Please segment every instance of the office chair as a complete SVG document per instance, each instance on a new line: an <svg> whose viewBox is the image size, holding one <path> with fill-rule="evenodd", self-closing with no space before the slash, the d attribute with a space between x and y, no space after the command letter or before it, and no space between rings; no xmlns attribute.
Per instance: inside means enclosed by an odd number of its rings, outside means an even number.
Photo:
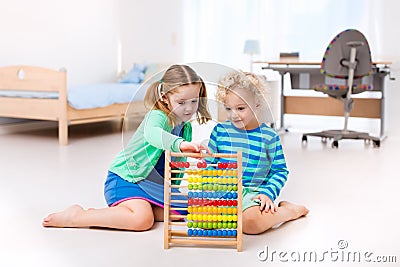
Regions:
<svg viewBox="0 0 400 267"><path fill-rule="evenodd" d="M329 130L313 133L304 133L302 137L302 142L307 142L307 136L316 136L322 138L322 142L326 142L326 139L333 139L332 148L338 148L339 144L338 140L347 139L362 139L365 143L373 142L374 147L380 147L380 138L371 136L365 132L359 132L348 130L348 122L350 114L354 104L351 95L374 89L371 84L361 84L361 78L372 74L372 66L370 49L367 41L364 35L357 30L349 29L338 34L329 44L324 55L321 65L321 74L325 75L325 84L315 85L313 89L317 91L325 93L329 96L344 102L344 128L340 130Z"/></svg>

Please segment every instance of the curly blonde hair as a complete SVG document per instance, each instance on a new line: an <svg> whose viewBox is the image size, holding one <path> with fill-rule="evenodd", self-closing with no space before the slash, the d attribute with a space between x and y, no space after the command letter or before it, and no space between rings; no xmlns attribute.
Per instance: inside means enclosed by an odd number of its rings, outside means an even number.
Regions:
<svg viewBox="0 0 400 267"><path fill-rule="evenodd" d="M260 103L260 101L266 102L265 101L266 85L266 81L259 76L253 73L240 71L236 71L231 73L226 76L221 80L219 82L216 94L216 99L221 102L225 104L227 93L240 89L248 90L254 95L256 102Z"/></svg>

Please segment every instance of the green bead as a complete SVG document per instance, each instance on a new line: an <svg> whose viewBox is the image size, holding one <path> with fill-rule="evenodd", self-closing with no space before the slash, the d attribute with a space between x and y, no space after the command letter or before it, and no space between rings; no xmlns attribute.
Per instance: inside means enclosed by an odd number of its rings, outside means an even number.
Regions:
<svg viewBox="0 0 400 267"><path fill-rule="evenodd" d="M202 222L198 222L197 225L198 228L202 228L203 227L203 223Z"/></svg>
<svg viewBox="0 0 400 267"><path fill-rule="evenodd" d="M197 228L198 227L198 223L197 222L193 222L193 228Z"/></svg>
<svg viewBox="0 0 400 267"><path fill-rule="evenodd" d="M214 221L212 229L213 228L215 229L218 228L218 224L219 223L215 222Z"/></svg>
<svg viewBox="0 0 400 267"><path fill-rule="evenodd" d="M193 222L188 222L187 225L188 228L192 228L193 226Z"/></svg>
<svg viewBox="0 0 400 267"><path fill-rule="evenodd" d="M212 222L208 222L207 226L209 230L210 229L213 227L213 223Z"/></svg>
<svg viewBox="0 0 400 267"><path fill-rule="evenodd" d="M227 228L232 228L232 223L230 222L227 223Z"/></svg>
<svg viewBox="0 0 400 267"><path fill-rule="evenodd" d="M217 224L218 228L222 228L223 227L223 223L222 222L218 222Z"/></svg>
<svg viewBox="0 0 400 267"><path fill-rule="evenodd" d="M235 222L232 223L232 228L236 229L237 227L237 223Z"/></svg>
<svg viewBox="0 0 400 267"><path fill-rule="evenodd" d="M236 185L234 185L232 189L234 190L232 191L237 191L238 190L238 186Z"/></svg>
<svg viewBox="0 0 400 267"><path fill-rule="evenodd" d="M193 184L188 184L188 188L189 190L193 190Z"/></svg>

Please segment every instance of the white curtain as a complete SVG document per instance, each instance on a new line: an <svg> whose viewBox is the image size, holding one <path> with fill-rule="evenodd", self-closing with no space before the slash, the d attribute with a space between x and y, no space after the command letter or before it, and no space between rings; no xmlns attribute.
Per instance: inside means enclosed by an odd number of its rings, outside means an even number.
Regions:
<svg viewBox="0 0 400 267"><path fill-rule="evenodd" d="M249 64L249 57L243 53L245 39L256 39L260 41L261 54L253 56L255 60L273 60L278 58L280 52L300 52L300 60L320 61L330 40L338 33L349 28L356 28L365 34L371 45L371 40L375 42L374 38L370 38L369 34L375 27L373 19L368 19L373 12L369 10L370 0L246 0L189 0L184 2L184 61L189 62L203 61L220 63L236 68L246 69Z"/></svg>

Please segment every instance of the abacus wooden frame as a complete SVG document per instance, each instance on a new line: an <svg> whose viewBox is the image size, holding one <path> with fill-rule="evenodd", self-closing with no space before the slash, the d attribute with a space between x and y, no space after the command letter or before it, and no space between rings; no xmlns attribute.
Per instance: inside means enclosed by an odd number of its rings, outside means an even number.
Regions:
<svg viewBox="0 0 400 267"><path fill-rule="evenodd" d="M166 151L165 156L165 166L164 189L164 249L168 249L171 244L192 245L194 246L199 245L222 246L236 247L238 252L242 251L242 152L238 150L237 154L224 154L220 153L209 155L211 154L191 153L175 153L170 151ZM182 188L188 187L185 185L171 185L172 179L188 180L185 178L171 178L171 165L170 167L171 157L181 157L204 158L237 158L238 197L237 214L238 217L237 222L237 237L200 237L188 236L186 231L172 229L176 226L182 227L186 226L186 222L171 221L174 219L181 219L187 217L184 215L175 215L171 214L171 210L178 210L178 208L171 209L171 190L172 186Z"/></svg>

